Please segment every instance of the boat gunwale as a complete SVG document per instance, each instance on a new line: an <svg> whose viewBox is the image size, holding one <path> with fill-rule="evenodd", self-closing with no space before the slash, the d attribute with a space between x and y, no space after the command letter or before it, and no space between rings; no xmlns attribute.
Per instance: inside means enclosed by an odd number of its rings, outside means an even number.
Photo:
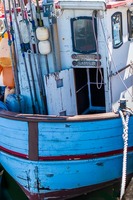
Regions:
<svg viewBox="0 0 133 200"><path fill-rule="evenodd" d="M105 113L91 114L82 115L64 116L48 115L30 114L25 114L13 112L8 111L1 109L0 110L0 117L9 119L21 121L44 122L77 122L93 121L106 120L115 119L120 117L118 113L110 112Z"/></svg>

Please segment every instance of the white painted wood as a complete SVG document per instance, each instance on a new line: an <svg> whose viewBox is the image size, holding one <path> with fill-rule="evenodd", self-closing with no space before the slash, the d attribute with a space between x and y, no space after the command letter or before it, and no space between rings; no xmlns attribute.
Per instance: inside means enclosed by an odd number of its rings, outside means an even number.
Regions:
<svg viewBox="0 0 133 200"><path fill-rule="evenodd" d="M44 79L46 91L47 100L48 110L48 114L53 115L60 115L61 112L66 111L66 114L69 115L73 115L77 114L76 105L75 93L75 89L73 75L73 69L68 69L70 70L64 70L60 72L56 73L53 73L45 76ZM62 79L63 81L63 86L59 88L57 88L57 82L55 82L59 79Z"/></svg>
<svg viewBox="0 0 133 200"><path fill-rule="evenodd" d="M133 72L132 68L128 67L130 68L128 68L124 71L119 74L119 75L117 74L116 76L112 77L111 82L112 80L112 107L115 112L118 109L119 105L119 100L123 98L125 98L127 101L127 107L132 108L133 110L133 97L132 99L133 95Z"/></svg>
<svg viewBox="0 0 133 200"><path fill-rule="evenodd" d="M109 57L110 74L112 73L116 73L116 72L129 64L131 64L133 59L132 57L133 45L131 41L128 41L128 31L127 20L123 20L127 18L127 12L128 8L122 7L118 7L120 8L110 9L108 10L107 15L107 19L109 19L107 24L108 34L108 46L109 50L108 55L109 53L108 59ZM133 83L132 78L133 75L132 70L130 67L115 76L111 77L111 88L112 106L112 110L117 110L119 106L119 101L123 96L123 94L127 100L128 98L127 106L130 106L128 107L133 108L133 104L132 95L133 97L132 87ZM112 37L111 16L116 12L121 12L122 14L122 20L123 40L123 45L116 49L113 49Z"/></svg>

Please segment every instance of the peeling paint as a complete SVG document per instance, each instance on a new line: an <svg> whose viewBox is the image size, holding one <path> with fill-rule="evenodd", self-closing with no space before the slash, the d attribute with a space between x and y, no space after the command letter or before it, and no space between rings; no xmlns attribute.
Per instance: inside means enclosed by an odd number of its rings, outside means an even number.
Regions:
<svg viewBox="0 0 133 200"><path fill-rule="evenodd" d="M65 124L65 127L70 127L72 125L68 124Z"/></svg>
<svg viewBox="0 0 133 200"><path fill-rule="evenodd" d="M98 166L102 166L105 165L101 162L95 164Z"/></svg>
<svg viewBox="0 0 133 200"><path fill-rule="evenodd" d="M38 175L38 167L36 165L34 171L35 175L35 179L36 179L35 185L39 193L40 185Z"/></svg>
<svg viewBox="0 0 133 200"><path fill-rule="evenodd" d="M27 187L30 191L30 183L31 181L29 173L30 175L30 169L27 173L27 170L26 173L27 177L26 175L27 179Z"/></svg>
<svg viewBox="0 0 133 200"><path fill-rule="evenodd" d="M53 177L55 175L53 174L46 174L47 177Z"/></svg>

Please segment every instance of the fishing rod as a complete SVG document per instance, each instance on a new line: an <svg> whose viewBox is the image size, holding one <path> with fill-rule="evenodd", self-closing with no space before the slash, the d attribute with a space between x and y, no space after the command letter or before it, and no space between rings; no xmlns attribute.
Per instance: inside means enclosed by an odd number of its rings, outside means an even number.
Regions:
<svg viewBox="0 0 133 200"><path fill-rule="evenodd" d="M14 98L18 101L19 108L18 106L19 109L19 112L22 113L24 107L23 105L24 101L24 97L20 94L20 85L18 73L18 62L16 54L17 51L16 50L15 42L14 33L13 27L12 16L12 11L11 4L10 0L8 0L9 14L10 27L10 31L12 38L13 55L14 61L14 67L15 73L14 71L15 75L17 84L16 90L15 92L17 96L16 97L18 98Z"/></svg>
<svg viewBox="0 0 133 200"><path fill-rule="evenodd" d="M31 20L33 33L34 34L35 44L35 50L37 54L38 56L39 54L37 43L37 38L35 33L36 29L35 21L33 15L32 3L31 0L28 0L30 7ZM41 65L39 61L39 59L37 59L38 65L38 70L35 71L38 71L37 76L38 74L38 78L40 85L40 89L43 90L43 82L41 74L42 74L41 69L40 65L41 67Z"/></svg>
<svg viewBox="0 0 133 200"><path fill-rule="evenodd" d="M32 29L35 42L35 51L37 54L36 59L35 56L32 42L31 41L30 39L30 48L32 53L35 65L34 64L35 68L36 74L39 88L42 108L42 114L46 114L47 113L47 109L46 98L43 91L43 82L41 69L41 65L40 61L38 57L39 53L38 52L37 39L35 33L36 29L35 22L33 16L31 1L29 1L30 9L30 14L31 20L28 19L28 15L27 11L24 6L24 2L23 4L23 8L24 12L23 17L24 15L24 19L26 22L27 27L29 36L31 39L31 35L32 36L30 31L29 30L30 22L32 25ZM34 79L34 74L33 77Z"/></svg>
<svg viewBox="0 0 133 200"><path fill-rule="evenodd" d="M39 20L39 26L42 27L43 27L43 21L41 17L41 13L40 9L39 2L40 1L36 0L37 10L37 16L39 16L38 22Z"/></svg>
<svg viewBox="0 0 133 200"><path fill-rule="evenodd" d="M12 11L11 7L10 0L8 0L9 12L10 26L10 31L12 38L12 42L13 50L14 56L13 54L14 60L13 58L14 62L14 71L16 79L17 85L16 90L16 94L19 95L20 93L20 87L18 73L17 61L16 54L15 42L14 33L13 27L12 16Z"/></svg>
<svg viewBox="0 0 133 200"><path fill-rule="evenodd" d="M29 41L29 49L27 51L29 63L30 71L32 80L33 90L35 102L35 105L36 113L41 113L38 100L37 95L37 93L35 83L34 75L32 65L31 54L31 52L33 57L34 57L33 48L32 44L30 38L31 40L30 27L28 17L28 15L25 8L24 2L25 1L21 0L21 6L20 4L22 15L22 20L21 22L23 26L23 22L25 24L27 29L29 39L28 43ZM35 64L36 66L36 61Z"/></svg>
<svg viewBox="0 0 133 200"><path fill-rule="evenodd" d="M48 18L48 20L50 28L50 34L52 42L51 43L53 55L53 58L55 71L59 71L57 67L57 58L55 48L55 29L58 27L55 27L57 22L56 21L55 15L54 17L51 10L51 13L49 13ZM57 30L56 31L56 41L58 41ZM47 0L46 1L46 6L47 4ZM53 5L52 6L53 8Z"/></svg>
<svg viewBox="0 0 133 200"><path fill-rule="evenodd" d="M14 1L12 0L11 0L12 2L14 14L15 22L16 22L16 26L18 33L18 35L20 43L21 51L24 63L25 69L26 74L29 87L29 89L31 97L32 107L33 113L35 113L36 112L34 102L33 96L31 88L30 81L28 74L28 68L26 60L24 51L25 49L25 44L23 42L22 37L19 26L17 19L17 14Z"/></svg>
<svg viewBox="0 0 133 200"><path fill-rule="evenodd" d="M41 99L43 108L43 111L44 109L43 113L46 114L48 113L47 108L46 94L43 80L42 75L41 64L39 58L39 52L37 43L38 43L35 31L36 31L36 27L35 22L33 15L33 11L32 4L31 0L28 0L30 8L31 18L32 27L35 41L35 48L37 56L36 59L37 57L37 64L38 68L37 66L36 69L38 81L40 92Z"/></svg>
<svg viewBox="0 0 133 200"><path fill-rule="evenodd" d="M55 50L54 37L54 33L52 21L52 18L53 17L49 18L50 32L50 33L52 40L52 49L54 60L55 71L58 71L57 66L57 62L55 54Z"/></svg>
<svg viewBox="0 0 133 200"><path fill-rule="evenodd" d="M12 67L14 76L15 87L17 94L19 92L18 85L18 80L15 68L15 62L13 56L13 50L11 44L12 46L12 43L10 31L7 18L7 14L5 0L3 0L4 9L5 17L5 24L8 37L8 44L10 48L10 54L12 63Z"/></svg>
<svg viewBox="0 0 133 200"><path fill-rule="evenodd" d="M45 1L43 4L44 8L46 5L46 8L44 10L44 16L48 18L48 21L50 29L49 29L51 41L51 45L53 57L53 60L55 72L59 71L61 70L60 55L59 49L59 45L58 41L59 41L58 35L57 22L57 17L55 13L56 5L55 7L55 2L50 3L48 2L50 1L46 0Z"/></svg>

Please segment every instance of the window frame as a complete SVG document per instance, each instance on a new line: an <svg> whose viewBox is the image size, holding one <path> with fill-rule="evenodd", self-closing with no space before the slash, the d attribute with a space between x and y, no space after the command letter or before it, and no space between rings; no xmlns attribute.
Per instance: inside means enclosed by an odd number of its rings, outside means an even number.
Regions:
<svg viewBox="0 0 133 200"><path fill-rule="evenodd" d="M133 40L133 32L132 34L133 30L133 27L131 27L131 13L133 18L133 11L132 11L128 9L127 12L127 18L128 32L128 40L131 41Z"/></svg>
<svg viewBox="0 0 133 200"><path fill-rule="evenodd" d="M73 27L74 21L82 19L85 19L92 20L92 17L84 16L78 16L80 17L76 17L71 19L71 23L72 37L72 44L73 50L74 52L88 54L93 53L97 51L96 46L96 41L95 44L94 50L86 51L82 50L78 50L76 47L74 40L75 39L74 34L74 25ZM96 18L94 18L94 25L96 37L97 39L97 28L96 23L97 25Z"/></svg>
<svg viewBox="0 0 133 200"><path fill-rule="evenodd" d="M114 49L119 48L123 43L123 34L122 19L122 13L120 12L115 12L111 17L112 32L113 46ZM114 25L115 24L117 23L113 23L113 19L115 15L119 15L120 17L120 22L116 22L119 23L120 27L119 32L120 30L119 38L120 42L117 44L115 44L114 33L114 27L113 29Z"/></svg>

